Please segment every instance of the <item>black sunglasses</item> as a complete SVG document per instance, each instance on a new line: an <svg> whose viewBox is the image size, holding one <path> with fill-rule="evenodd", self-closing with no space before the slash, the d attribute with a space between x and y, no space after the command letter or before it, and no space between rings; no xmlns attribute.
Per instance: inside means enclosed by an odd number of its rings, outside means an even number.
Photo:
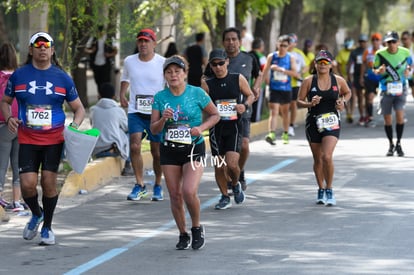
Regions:
<svg viewBox="0 0 414 275"><path fill-rule="evenodd" d="M388 44L394 44L398 42L395 40L390 40L392 41L387 41Z"/></svg>
<svg viewBox="0 0 414 275"><path fill-rule="evenodd" d="M142 36L145 37L149 38L153 41L155 41L152 35L146 32L139 32L137 36L137 38L142 37Z"/></svg>
<svg viewBox="0 0 414 275"><path fill-rule="evenodd" d="M217 63L215 62L210 62L210 64L212 67L223 66L224 65L226 61L222 61L218 62Z"/></svg>

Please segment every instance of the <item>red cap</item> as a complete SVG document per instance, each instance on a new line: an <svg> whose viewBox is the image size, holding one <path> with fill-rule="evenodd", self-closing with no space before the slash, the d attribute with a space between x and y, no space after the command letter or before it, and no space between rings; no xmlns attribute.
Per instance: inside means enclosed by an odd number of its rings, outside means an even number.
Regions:
<svg viewBox="0 0 414 275"><path fill-rule="evenodd" d="M382 38L382 35L379 33L373 33L371 36L371 40L380 40L381 42Z"/></svg>
<svg viewBox="0 0 414 275"><path fill-rule="evenodd" d="M156 36L153 30L149 29L142 29L137 35L137 39L142 39L156 41Z"/></svg>

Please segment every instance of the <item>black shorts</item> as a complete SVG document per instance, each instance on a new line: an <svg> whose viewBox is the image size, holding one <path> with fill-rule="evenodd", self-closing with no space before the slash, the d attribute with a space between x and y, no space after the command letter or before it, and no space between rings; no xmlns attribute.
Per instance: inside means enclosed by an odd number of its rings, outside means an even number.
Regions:
<svg viewBox="0 0 414 275"><path fill-rule="evenodd" d="M371 80L367 78L364 79L365 91L367 93L372 93L377 94L377 90L379 83L378 81Z"/></svg>
<svg viewBox="0 0 414 275"><path fill-rule="evenodd" d="M242 117L240 120L240 124L242 136L244 138L250 138L250 134L251 122L250 118Z"/></svg>
<svg viewBox="0 0 414 275"><path fill-rule="evenodd" d="M193 145L189 145L181 147L174 147L169 143L160 143L160 165L169 165L182 166L188 162L197 161L202 161L205 156L205 143L204 141L200 143Z"/></svg>
<svg viewBox="0 0 414 275"><path fill-rule="evenodd" d="M340 129L329 131L327 131L319 132L317 128L315 116L307 114L306 122L305 127L305 131L308 142L313 143L320 143L322 142L322 138L326 136L334 136L338 138L339 140L340 133Z"/></svg>
<svg viewBox="0 0 414 275"><path fill-rule="evenodd" d="M242 137L242 130L244 126L242 122L239 121L234 123L231 122L227 123L220 122L210 129L210 140L211 154L214 156L220 155L223 156L228 152L236 152L240 153L241 149L243 135Z"/></svg>
<svg viewBox="0 0 414 275"><path fill-rule="evenodd" d="M62 155L63 147L64 143L59 144L49 145L43 145L21 144L19 146L19 174L23 173L32 172L38 173L40 166L41 166L42 171L49 171L57 173L61 159Z"/></svg>
<svg viewBox="0 0 414 275"><path fill-rule="evenodd" d="M288 104L291 102L292 98L292 91L282 91L270 90L269 98L269 102L271 103Z"/></svg>
<svg viewBox="0 0 414 275"><path fill-rule="evenodd" d="M291 100L294 101L296 101L298 96L298 94L300 87L293 87L292 90Z"/></svg>

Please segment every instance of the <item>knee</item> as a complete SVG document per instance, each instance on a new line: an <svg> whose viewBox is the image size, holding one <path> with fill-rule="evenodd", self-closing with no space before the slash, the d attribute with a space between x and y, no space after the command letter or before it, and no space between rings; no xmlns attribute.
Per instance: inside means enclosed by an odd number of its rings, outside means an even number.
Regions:
<svg viewBox="0 0 414 275"><path fill-rule="evenodd" d="M322 161L324 165L328 165L332 163L332 155L328 154L323 154L322 157Z"/></svg>
<svg viewBox="0 0 414 275"><path fill-rule="evenodd" d="M133 154L140 154L141 152L141 144L139 143L133 143L130 145L130 149Z"/></svg>

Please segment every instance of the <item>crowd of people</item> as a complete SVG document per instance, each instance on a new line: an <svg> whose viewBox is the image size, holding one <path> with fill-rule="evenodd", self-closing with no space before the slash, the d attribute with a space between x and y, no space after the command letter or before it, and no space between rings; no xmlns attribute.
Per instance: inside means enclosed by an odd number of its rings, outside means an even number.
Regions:
<svg viewBox="0 0 414 275"><path fill-rule="evenodd" d="M279 35L274 51L266 55L263 40L246 35L246 31L231 27L222 32L222 48L212 50L208 55L204 45L205 33L196 34L195 43L190 45L180 54L174 41L164 56L156 53L157 35L151 28L144 28L135 36L137 52L125 57L119 87L115 87L109 82L108 63L118 51L100 26L98 37L88 40L85 51L93 56L91 63L99 93L99 101L90 110L91 125L102 131L92 155L97 157L120 156L125 160L124 175L134 176L134 184L126 200L138 201L149 195L144 179L144 166L142 154L142 141L149 139L154 179L151 201L163 201L162 177L169 194L170 206L179 234L176 250L201 249L205 243L205 227L201 222L198 189L203 174L206 152L204 137L208 131L212 157L217 160L214 169L216 182L221 196L214 209L221 210L231 207L231 194L236 204L242 204L246 198L246 165L249 155L250 131L251 123L261 120L263 106L267 101L269 110L268 132L264 139L272 146L276 146L279 115L282 120L281 140L286 145L295 134L297 107L307 108L306 135L313 158L313 170L318 188L316 203L331 206L336 204L333 188L334 167L333 154L341 132L340 112L346 112L346 123L353 123L354 107L358 109L360 126L375 127L374 100L376 95L380 95L380 110L384 120L384 128L389 144L386 156L404 156L401 142L405 123L404 107L409 87L414 87L412 64L413 52L411 44L413 35L406 31L401 34L402 46L397 32L391 31L384 35L372 33L369 46L367 34L360 34L356 48L353 39L347 37L342 48L335 57L323 43L313 49L313 41L305 39L301 50L298 46L299 40L295 33ZM60 66L56 58L54 40L47 32L37 32L30 38L28 59L25 64L18 69L14 47L8 43L0 47L0 89L2 93L0 121L0 150L0 202L2 206L17 210L30 209L32 216L23 231L23 238L30 241L37 235L40 224L41 245L52 245L56 243L52 225L53 214L58 200L56 184L57 172L64 148L63 132L65 119L62 103L66 101L75 115L70 127L77 129L85 117L85 111L72 80ZM10 203L1 197L9 161L13 172L13 197ZM42 206L39 202L37 191L39 168L41 174ZM190 235L187 230L185 206L190 214L191 222ZM392 114L394 109L396 124L396 141L393 137ZM119 104L115 98L115 89L119 89Z"/></svg>

